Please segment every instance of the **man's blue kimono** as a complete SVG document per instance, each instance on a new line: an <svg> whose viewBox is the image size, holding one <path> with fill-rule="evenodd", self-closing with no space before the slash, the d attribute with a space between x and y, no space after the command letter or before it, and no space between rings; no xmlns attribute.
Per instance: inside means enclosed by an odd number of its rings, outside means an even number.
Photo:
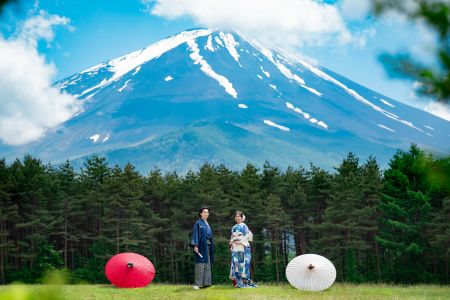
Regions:
<svg viewBox="0 0 450 300"><path fill-rule="evenodd" d="M196 252L195 255L195 263L208 263L208 253L209 251L210 263L212 264L214 260L214 253L213 234L211 228L204 220L200 218L194 225L193 230L192 237L191 246L197 246L200 254L204 257L200 257Z"/></svg>

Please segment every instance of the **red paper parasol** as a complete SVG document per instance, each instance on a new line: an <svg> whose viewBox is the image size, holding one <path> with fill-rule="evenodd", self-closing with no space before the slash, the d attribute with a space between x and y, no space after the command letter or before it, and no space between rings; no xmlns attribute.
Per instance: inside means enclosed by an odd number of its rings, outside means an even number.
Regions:
<svg viewBox="0 0 450 300"><path fill-rule="evenodd" d="M147 286L154 278L155 274L155 269L150 260L143 256L135 253L128 252L115 255L108 261L105 267L105 274L109 281L114 285L120 288L138 288Z"/></svg>

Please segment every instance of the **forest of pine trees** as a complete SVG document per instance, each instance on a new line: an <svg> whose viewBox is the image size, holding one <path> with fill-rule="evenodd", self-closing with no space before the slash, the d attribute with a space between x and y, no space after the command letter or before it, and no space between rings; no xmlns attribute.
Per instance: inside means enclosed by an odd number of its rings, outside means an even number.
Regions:
<svg viewBox="0 0 450 300"><path fill-rule="evenodd" d="M130 163L124 167L110 166L104 158L94 156L87 160L80 170L74 169L69 162L59 165L47 165L29 155L10 163L0 159L0 283L16 282L39 283L45 271L53 269L66 269L72 282L105 283L104 267L108 259L115 254L128 251L137 252L149 258L156 267L155 282L188 283L193 282L193 254L189 246L191 230L201 206L206 204L210 209L209 222L213 228L216 246L213 279L215 283L227 282L230 262L228 243L235 210L243 210L247 218L246 223L254 234L252 266L256 282L286 282L284 270L291 258L304 253L314 253L326 256L336 265L338 282L449 283L450 231L450 157L436 159L413 145L406 151L398 151L391 160L387 169L382 171L374 157L362 163L352 152L331 172L312 165L308 168L294 167L283 170L266 163L261 169L249 164L243 170L233 171L224 166L203 165L198 172L190 172L183 176L173 173L164 174L155 169L145 176L139 174Z"/></svg>

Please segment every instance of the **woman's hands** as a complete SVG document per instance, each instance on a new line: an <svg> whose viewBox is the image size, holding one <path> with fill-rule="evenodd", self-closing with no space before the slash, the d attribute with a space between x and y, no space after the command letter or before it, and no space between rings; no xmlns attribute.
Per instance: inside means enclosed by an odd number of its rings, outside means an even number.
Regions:
<svg viewBox="0 0 450 300"><path fill-rule="evenodd" d="M194 246L194 252L198 253L199 252L198 247L199 246Z"/></svg>

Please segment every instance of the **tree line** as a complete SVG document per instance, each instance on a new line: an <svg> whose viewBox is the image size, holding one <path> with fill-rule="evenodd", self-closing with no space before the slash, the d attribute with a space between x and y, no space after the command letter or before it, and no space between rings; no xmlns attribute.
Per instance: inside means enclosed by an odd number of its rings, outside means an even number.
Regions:
<svg viewBox="0 0 450 300"><path fill-rule="evenodd" d="M267 162L260 168L250 164L238 172L223 165L216 166L206 163L197 171L192 171L183 176L176 173L163 174L156 168L144 176L138 173L133 165L109 166L105 158L94 156L86 160L81 170L75 170L69 161L59 165L45 165L40 160L28 155L9 163L0 159L0 282L7 283L18 281L29 283L39 282L46 271L53 269L66 269L73 282L106 283L104 267L108 259L117 253L130 251L139 253L149 258L156 267L156 282L188 283L193 281L193 254L189 245L191 230L199 208L206 204L210 209L210 222L215 235L216 261L213 267L213 279L215 283L228 281L230 258L228 241L235 211L242 210L247 217L246 223L255 235L252 250L253 275L257 282L285 282L285 268L292 258L300 254L314 253L326 256L336 265L338 281L356 282L431 283L449 283L450 231L450 157L434 158L414 145L407 151L398 151L392 158L387 169L382 172L375 158L370 157L363 163L350 152L332 172L314 166L280 169Z"/></svg>

